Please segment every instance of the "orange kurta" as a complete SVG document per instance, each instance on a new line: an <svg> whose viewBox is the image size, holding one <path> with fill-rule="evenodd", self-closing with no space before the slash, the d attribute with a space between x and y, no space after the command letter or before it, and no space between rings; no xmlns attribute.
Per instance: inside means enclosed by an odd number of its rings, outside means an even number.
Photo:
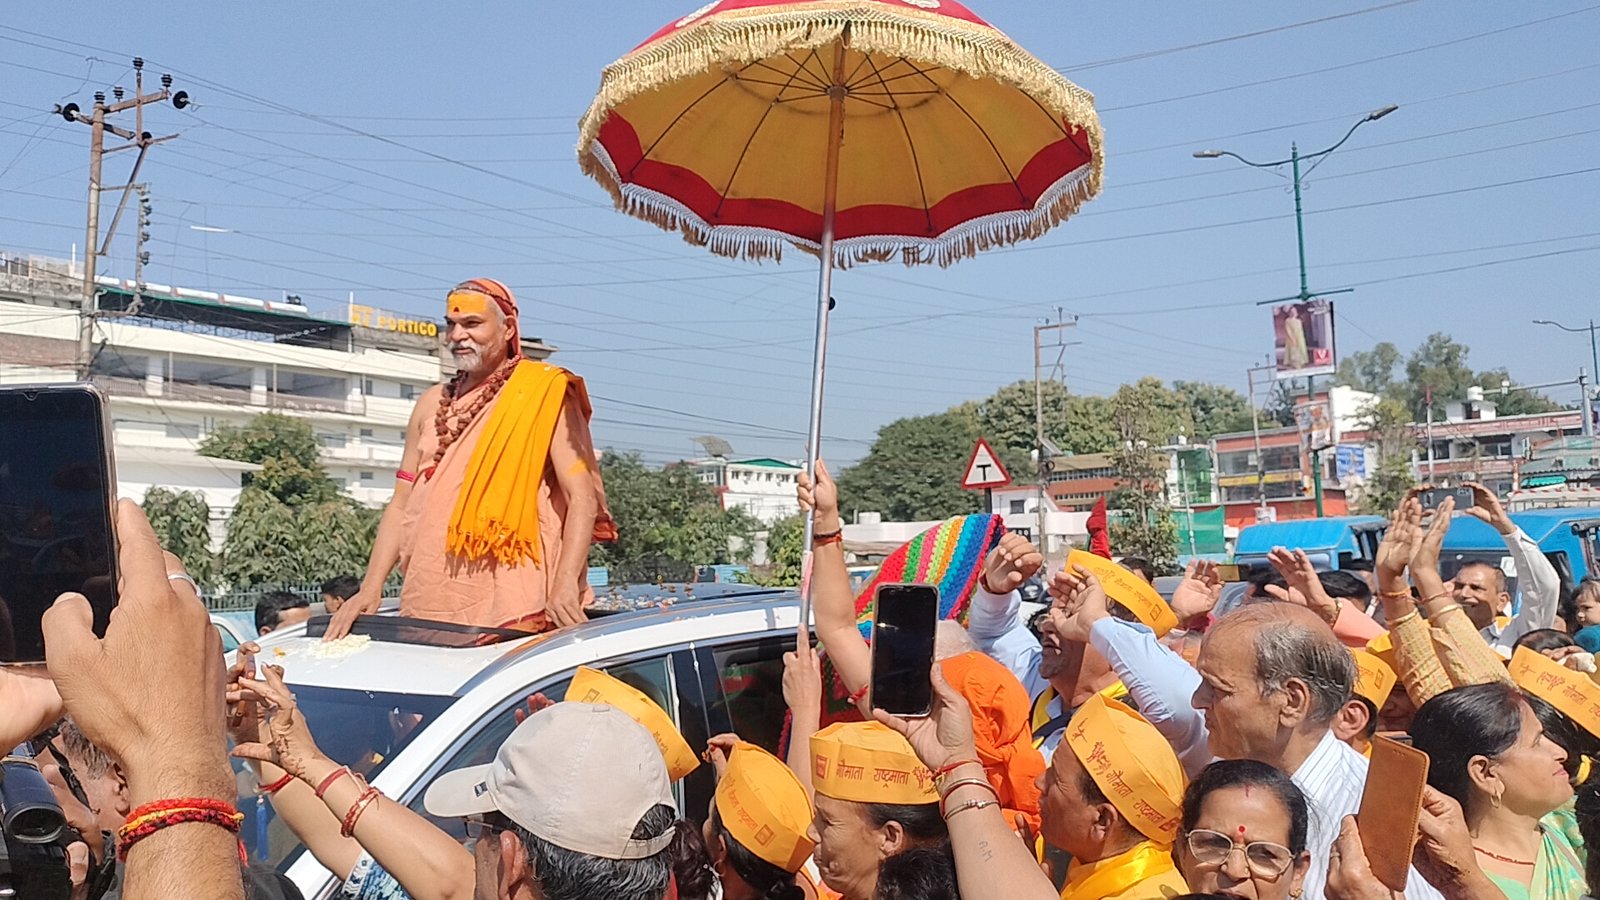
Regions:
<svg viewBox="0 0 1600 900"><path fill-rule="evenodd" d="M474 452L500 397L486 406L447 450L430 474L425 464L411 493L402 520L400 566L405 578L400 599L402 616L484 627L514 627L538 631L550 626L544 612L555 582L562 547L567 501L547 460L540 461L544 468L538 491L539 565L527 560L507 565L490 558L471 559L447 550L447 531ZM578 403L587 420L589 405L583 381L571 374L563 403ZM420 437L421 460L431 461L440 443L430 421ZM591 603L594 595L584 579L579 585L584 605ZM581 450L593 458L586 429ZM468 403L474 392L466 392L457 402Z"/></svg>

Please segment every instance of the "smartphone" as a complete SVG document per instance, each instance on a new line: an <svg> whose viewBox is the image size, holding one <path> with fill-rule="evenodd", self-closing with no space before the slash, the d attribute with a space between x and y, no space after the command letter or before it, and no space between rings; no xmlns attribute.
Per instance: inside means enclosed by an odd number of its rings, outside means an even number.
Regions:
<svg viewBox="0 0 1600 900"><path fill-rule="evenodd" d="M1421 492L1420 501L1424 510L1435 510L1449 497L1455 497L1455 509L1459 511L1471 508L1475 505L1475 498L1472 489L1464 487L1442 489L1431 489Z"/></svg>
<svg viewBox="0 0 1600 900"><path fill-rule="evenodd" d="M940 595L935 585L895 583L879 585L875 598L871 650L870 702L872 706L901 717L921 717L929 714L932 698L930 673L934 658L934 650Z"/></svg>
<svg viewBox="0 0 1600 900"><path fill-rule="evenodd" d="M95 635L103 636L117 598L116 548L113 521L116 485L104 396L89 384L0 387L0 663L36 663L44 660L41 616L63 592L78 592L88 598L93 609Z"/></svg>
<svg viewBox="0 0 1600 900"><path fill-rule="evenodd" d="M1219 579L1226 583L1232 583L1244 580L1244 575L1239 565L1235 564L1218 564L1217 569Z"/></svg>

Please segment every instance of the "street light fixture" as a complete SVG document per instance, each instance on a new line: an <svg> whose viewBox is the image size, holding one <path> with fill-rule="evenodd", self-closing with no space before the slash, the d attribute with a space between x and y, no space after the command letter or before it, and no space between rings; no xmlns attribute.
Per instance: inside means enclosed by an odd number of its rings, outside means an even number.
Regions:
<svg viewBox="0 0 1600 900"><path fill-rule="evenodd" d="M1299 154L1297 143L1291 143L1290 158L1267 162L1252 161L1231 151L1215 149L1195 151L1192 155L1199 159L1212 159L1228 156L1252 168L1275 169L1286 164L1291 165L1297 239L1300 290L1294 299L1303 304L1313 296L1309 289L1305 255L1302 198L1302 178L1350 139L1357 129L1363 124L1381 119L1399 108L1397 104L1390 104L1372 111L1355 122L1341 139L1325 149L1309 154ZM1320 450L1312 447L1314 489L1316 513L1319 518L1324 515L1324 506ZM1308 377L1308 395L1314 396L1313 377ZM1313 161L1303 174L1301 169L1301 161ZM1345 291L1330 291L1324 293L1341 293Z"/></svg>
<svg viewBox="0 0 1600 900"><path fill-rule="evenodd" d="M1591 319L1587 326L1574 327L1550 320L1534 320L1534 324L1552 326L1571 333L1589 333L1591 348L1592 377L1600 379L1600 344L1597 344L1596 332L1600 327ZM1595 419L1596 409L1596 399L1586 389L1584 399L1584 435L1594 436L1596 427Z"/></svg>

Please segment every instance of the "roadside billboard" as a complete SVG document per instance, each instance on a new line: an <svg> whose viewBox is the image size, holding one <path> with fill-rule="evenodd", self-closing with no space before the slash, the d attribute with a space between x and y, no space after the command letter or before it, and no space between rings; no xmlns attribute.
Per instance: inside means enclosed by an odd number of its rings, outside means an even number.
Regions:
<svg viewBox="0 0 1600 900"><path fill-rule="evenodd" d="M1276 375L1280 379L1332 374L1336 371L1333 306L1332 302L1324 299L1313 299L1302 303L1287 303L1272 308L1274 334Z"/></svg>

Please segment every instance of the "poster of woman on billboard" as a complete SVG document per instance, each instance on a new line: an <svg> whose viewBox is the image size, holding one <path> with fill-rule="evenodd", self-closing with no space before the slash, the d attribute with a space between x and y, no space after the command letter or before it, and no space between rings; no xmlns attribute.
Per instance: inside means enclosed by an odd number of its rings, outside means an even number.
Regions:
<svg viewBox="0 0 1600 900"><path fill-rule="evenodd" d="M1278 378L1304 377L1334 373L1336 366L1332 302L1324 299L1315 299L1300 303L1285 304L1272 308L1275 340L1275 358Z"/></svg>

